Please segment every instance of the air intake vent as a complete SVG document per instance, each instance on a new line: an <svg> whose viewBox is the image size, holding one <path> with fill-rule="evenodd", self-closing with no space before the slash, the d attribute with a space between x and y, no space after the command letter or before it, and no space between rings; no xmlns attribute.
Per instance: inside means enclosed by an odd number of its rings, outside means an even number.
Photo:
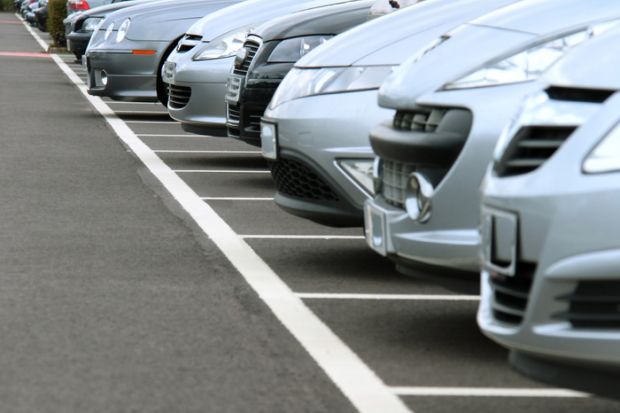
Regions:
<svg viewBox="0 0 620 413"><path fill-rule="evenodd" d="M433 110L405 111L397 111L397 112L394 118L393 125L396 130L400 130L422 132L434 132L437 128L447 111L447 109L431 109Z"/></svg>
<svg viewBox="0 0 620 413"><path fill-rule="evenodd" d="M545 126L529 126L521 128L515 136L499 163L496 163L495 170L498 176L511 176L528 173L535 170L539 167L551 157L576 129L576 127L566 126L557 127Z"/></svg>
<svg viewBox="0 0 620 413"><path fill-rule="evenodd" d="M246 51L245 59L238 66L235 62L233 73L237 75L244 76L246 75L252 62L258 51L261 45L252 40L247 40L244 45L244 48Z"/></svg>
<svg viewBox="0 0 620 413"><path fill-rule="evenodd" d="M509 324L520 324L523 319L527 306L534 275L536 269L536 265L531 263L521 261L517 263L517 273L513 276L509 276L495 275L491 277L491 284L493 291L493 301L492 306L494 317L499 321Z"/></svg>
<svg viewBox="0 0 620 413"><path fill-rule="evenodd" d="M605 102L615 91L611 90L597 89L573 88L551 86L546 91L546 92L550 99L564 101L599 103Z"/></svg>
<svg viewBox="0 0 620 413"><path fill-rule="evenodd" d="M578 283L577 287L573 293L565 296L558 297L558 300L569 304L568 312L556 315L556 318L568 321L576 328L607 329L620 329L620 282L616 281L583 281Z"/></svg>
<svg viewBox="0 0 620 413"><path fill-rule="evenodd" d="M300 162L288 159L282 159L271 164L271 173L276 185L277 190L282 194L303 199L308 199L318 201L338 201L339 198L329 185L309 168Z"/></svg>
<svg viewBox="0 0 620 413"><path fill-rule="evenodd" d="M406 192L410 174L415 170L414 165L397 162L383 159L381 163L381 194L386 202L393 206L405 210Z"/></svg>
<svg viewBox="0 0 620 413"><path fill-rule="evenodd" d="M184 53L193 49L197 45L201 42L203 36L197 35L186 34L179 42L177 46L177 52Z"/></svg>
<svg viewBox="0 0 620 413"><path fill-rule="evenodd" d="M171 108L176 109L181 109L185 107L188 103L190 99L191 95L191 88L169 84L169 99L168 103Z"/></svg>

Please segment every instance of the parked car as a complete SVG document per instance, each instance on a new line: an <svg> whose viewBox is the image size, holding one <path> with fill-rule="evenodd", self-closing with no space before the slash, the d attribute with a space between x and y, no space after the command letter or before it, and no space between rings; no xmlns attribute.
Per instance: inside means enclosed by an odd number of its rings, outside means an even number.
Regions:
<svg viewBox="0 0 620 413"><path fill-rule="evenodd" d="M77 12L83 12L91 9L109 4L113 1L111 0L67 0L67 16Z"/></svg>
<svg viewBox="0 0 620 413"><path fill-rule="evenodd" d="M409 56L449 29L476 16L510 3L516 0L462 0L457 2L450 0L427 0L403 10L377 19L343 33L298 61L282 82L264 115L261 134L263 154L271 163L271 170L277 190L275 201L278 206L291 213L323 224L335 226L361 226L363 222L363 203L374 193L371 173L374 156L368 140L369 128L391 116L393 112L377 107L377 90L389 74Z"/></svg>
<svg viewBox="0 0 620 413"><path fill-rule="evenodd" d="M375 0L354 1L312 9L272 20L256 28L249 34L242 51L237 54L232 72L229 76L227 84L226 105L228 136L243 140L253 145L260 146L260 120L279 84L297 60L317 47L325 43L334 36L368 20L370 9L376 2Z"/></svg>
<svg viewBox="0 0 620 413"><path fill-rule="evenodd" d="M39 7L35 11L34 9L35 24L38 29L43 32L47 32L47 27L48 5L48 0L39 0Z"/></svg>
<svg viewBox="0 0 620 413"><path fill-rule="evenodd" d="M173 118L181 122L183 129L195 133L226 137L226 109L224 101L227 80L234 63L236 54L242 47L249 31L253 28L271 19L310 8L346 2L352 0L247 0L246 2L205 17L189 29L176 50L169 56L163 71L164 82L168 84L171 98L168 105L168 111Z"/></svg>
<svg viewBox="0 0 620 413"><path fill-rule="evenodd" d="M524 96L541 88L537 81L540 75L573 47L613 26L620 15L620 3L603 0L524 0L473 21L436 39L423 53L404 64L382 88L379 95L379 105L397 111L393 119L372 130L370 139L372 147L378 157L376 173L377 192L375 198L366 204L366 232L368 245L381 254L392 258L403 273L418 274L420 265L437 270L436 279L443 282L455 281L455 286L476 280L480 268L479 247L480 206L478 189L501 131L517 110Z"/></svg>
<svg viewBox="0 0 620 413"><path fill-rule="evenodd" d="M88 94L107 97L118 100L139 101L167 101L167 91L161 80L161 69L166 58L172 51L189 26L204 16L239 2L243 0L166 0L150 4L142 4L110 13L101 24L99 30L93 34L85 55L88 74Z"/></svg>
<svg viewBox="0 0 620 413"><path fill-rule="evenodd" d="M67 42L67 49L75 55L78 60L85 54L87 47L94 32L99 29L99 26L108 14L121 9L148 2L157 1L155 0L116 0L107 5L94 8L84 12L71 15L64 20L65 30Z"/></svg>
<svg viewBox="0 0 620 413"><path fill-rule="evenodd" d="M620 253L618 209L620 202L620 80L618 75L620 31L616 30L576 48L545 77L545 90L528 97L520 115L498 142L492 167L488 170L482 189L482 252L484 259L482 274L482 297L477 322L487 336L512 350L510 360L517 370L545 382L619 399L618 384L620 377Z"/></svg>

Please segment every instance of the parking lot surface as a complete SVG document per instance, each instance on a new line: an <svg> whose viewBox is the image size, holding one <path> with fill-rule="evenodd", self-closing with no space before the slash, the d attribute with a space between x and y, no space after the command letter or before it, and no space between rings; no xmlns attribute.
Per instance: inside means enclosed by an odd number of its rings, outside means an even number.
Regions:
<svg viewBox="0 0 620 413"><path fill-rule="evenodd" d="M292 327L262 292L244 278L243 257L232 258L204 228L127 142L121 142L97 106L93 107L68 76L12 14L0 14L0 105L2 146L0 167L2 226L0 291L0 397L5 411L80 411L347 412L361 409L330 373L339 369L316 357L324 343L304 341L304 333ZM123 125L160 160L227 224L351 353L359 356L359 364L378 376L380 385L407 408L418 413L467 412L614 412L620 408L617 403L535 383L512 372L506 363L507 353L481 335L475 323L477 297L460 295L424 281L399 275L392 264L366 248L361 229L331 229L289 215L272 204L274 191L267 165L256 148L232 140L185 133L160 104L104 101L115 114L103 114ZM85 82L85 70L69 55L59 55L65 68Z"/></svg>

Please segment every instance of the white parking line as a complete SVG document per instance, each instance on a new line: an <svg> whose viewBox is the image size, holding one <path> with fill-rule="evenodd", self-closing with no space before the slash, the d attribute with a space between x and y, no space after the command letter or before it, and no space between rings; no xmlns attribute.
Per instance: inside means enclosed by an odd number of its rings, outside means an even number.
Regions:
<svg viewBox="0 0 620 413"><path fill-rule="evenodd" d="M152 150L156 153L181 154L249 154L261 154L261 151L254 151L232 150Z"/></svg>
<svg viewBox="0 0 620 413"><path fill-rule="evenodd" d="M367 294L345 293L296 293L297 297L304 299L337 300L377 300L412 301L461 301L476 302L480 300L480 297L475 295L434 295L412 294Z"/></svg>
<svg viewBox="0 0 620 413"><path fill-rule="evenodd" d="M173 170L173 172L178 173L192 174L199 173L211 173L232 174L268 174L271 172L267 170Z"/></svg>
<svg viewBox="0 0 620 413"><path fill-rule="evenodd" d="M279 239L302 240L359 240L364 239L364 236L346 235L238 235L244 239Z"/></svg>
<svg viewBox="0 0 620 413"><path fill-rule="evenodd" d="M275 199L273 198L265 198L243 197L201 197L202 200L209 201L209 200L214 201L272 201Z"/></svg>
<svg viewBox="0 0 620 413"><path fill-rule="evenodd" d="M248 244L205 202L144 143L135 134L129 127L102 99L88 94L85 84L62 60L58 55L51 55L57 65L78 88L83 95L104 118L117 135L143 163L162 185L177 201L202 230L222 252L274 314L349 400L360 413L388 412L393 413L411 413L403 401L389 389L375 373L322 321L304 304ZM37 34L30 30L33 37L38 38Z"/></svg>
<svg viewBox="0 0 620 413"><path fill-rule="evenodd" d="M591 396L588 394L564 389L542 388L489 388L447 387L391 387L392 391L399 396L419 396L442 397L511 397L518 398L522 397L529 398L586 398Z"/></svg>

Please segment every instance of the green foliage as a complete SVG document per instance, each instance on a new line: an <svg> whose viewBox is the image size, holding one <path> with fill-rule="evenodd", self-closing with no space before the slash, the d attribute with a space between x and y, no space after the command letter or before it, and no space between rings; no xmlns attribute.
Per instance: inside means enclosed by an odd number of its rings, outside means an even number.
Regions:
<svg viewBox="0 0 620 413"><path fill-rule="evenodd" d="M14 11L14 5L12 0L0 0L0 11Z"/></svg>
<svg viewBox="0 0 620 413"><path fill-rule="evenodd" d="M65 36L65 31L63 21L67 17L66 0L49 0L48 5L48 11L47 28L50 35L54 41L54 46L59 47L65 47L66 43Z"/></svg>

